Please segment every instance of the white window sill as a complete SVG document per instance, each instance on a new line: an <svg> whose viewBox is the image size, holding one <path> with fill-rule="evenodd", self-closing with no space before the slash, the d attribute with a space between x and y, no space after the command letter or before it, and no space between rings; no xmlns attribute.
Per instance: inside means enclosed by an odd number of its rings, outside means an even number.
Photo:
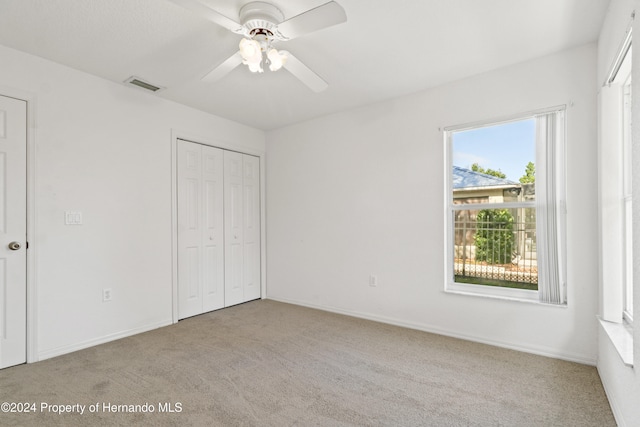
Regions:
<svg viewBox="0 0 640 427"><path fill-rule="evenodd" d="M453 282L448 284L445 288L445 293L503 300L530 303L541 305L547 305L555 307L566 307L566 304L548 304L539 301L538 292L536 291L511 288L506 288L494 286L489 286L469 284L465 284Z"/></svg>
<svg viewBox="0 0 640 427"><path fill-rule="evenodd" d="M616 323L603 320L599 315L598 319L603 329L610 339L623 362L626 366L633 367L633 336L629 327L623 323Z"/></svg>
<svg viewBox="0 0 640 427"><path fill-rule="evenodd" d="M497 298L531 302L538 302L538 292L536 291L494 286L479 285L467 283L460 283L454 282L447 284L445 291L453 293Z"/></svg>

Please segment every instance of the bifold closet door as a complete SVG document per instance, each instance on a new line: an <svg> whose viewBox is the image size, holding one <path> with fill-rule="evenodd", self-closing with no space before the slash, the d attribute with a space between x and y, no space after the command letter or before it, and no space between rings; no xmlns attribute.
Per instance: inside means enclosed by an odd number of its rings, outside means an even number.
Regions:
<svg viewBox="0 0 640 427"><path fill-rule="evenodd" d="M225 232L225 307L260 298L260 233L259 158L235 152L224 151L224 192Z"/></svg>
<svg viewBox="0 0 640 427"><path fill-rule="evenodd" d="M181 319L224 307L224 263L223 150L194 143L178 140L177 155L178 207L178 317Z"/></svg>

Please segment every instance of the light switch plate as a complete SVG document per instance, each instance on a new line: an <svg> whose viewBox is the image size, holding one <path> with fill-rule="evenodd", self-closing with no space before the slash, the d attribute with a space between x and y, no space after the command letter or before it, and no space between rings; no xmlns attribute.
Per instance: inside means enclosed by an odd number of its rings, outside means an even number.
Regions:
<svg viewBox="0 0 640 427"><path fill-rule="evenodd" d="M82 212L76 211L65 211L65 225L82 225L83 221L82 216Z"/></svg>

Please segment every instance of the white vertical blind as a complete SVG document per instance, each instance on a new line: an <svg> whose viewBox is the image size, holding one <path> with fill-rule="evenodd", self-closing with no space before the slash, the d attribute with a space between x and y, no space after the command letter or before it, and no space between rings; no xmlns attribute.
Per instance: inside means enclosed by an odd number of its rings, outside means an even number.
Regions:
<svg viewBox="0 0 640 427"><path fill-rule="evenodd" d="M537 154L536 171L536 224L538 236L538 282L539 300L544 303L557 304L564 304L566 300L566 294L564 272L562 268L563 253L562 234L564 230L562 218L564 217L564 183L562 176L564 157L564 111L560 110L536 115Z"/></svg>

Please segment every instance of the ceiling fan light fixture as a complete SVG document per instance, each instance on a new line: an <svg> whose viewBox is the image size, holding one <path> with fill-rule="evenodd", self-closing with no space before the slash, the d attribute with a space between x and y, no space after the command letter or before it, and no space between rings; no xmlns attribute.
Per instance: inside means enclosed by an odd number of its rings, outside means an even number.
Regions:
<svg viewBox="0 0 640 427"><path fill-rule="evenodd" d="M276 49L271 47L270 40L265 34L256 34L255 39L251 38L243 38L239 44L239 50L240 54L243 59L242 63L247 65L250 71L261 73L264 71L262 66L263 58L263 52L266 52L266 57L271 71L276 71L282 68L286 62L288 56L285 52L280 52Z"/></svg>
<svg viewBox="0 0 640 427"><path fill-rule="evenodd" d="M251 72L256 73L262 73L264 70L261 64L262 63L252 63L244 62L248 67Z"/></svg>
<svg viewBox="0 0 640 427"><path fill-rule="evenodd" d="M259 58L261 61L262 55L261 47L258 41L252 39L244 38L239 42L239 47L240 53L245 61L254 62Z"/></svg>
<svg viewBox="0 0 640 427"><path fill-rule="evenodd" d="M239 44L239 48L240 54L243 59L243 64L247 65L251 72L263 72L262 63L262 48L259 42L255 40L251 39L243 38Z"/></svg>
<svg viewBox="0 0 640 427"><path fill-rule="evenodd" d="M271 71L276 71L283 67L286 62L288 55L284 52L280 52L273 48L268 51L267 56L270 64L269 67Z"/></svg>

